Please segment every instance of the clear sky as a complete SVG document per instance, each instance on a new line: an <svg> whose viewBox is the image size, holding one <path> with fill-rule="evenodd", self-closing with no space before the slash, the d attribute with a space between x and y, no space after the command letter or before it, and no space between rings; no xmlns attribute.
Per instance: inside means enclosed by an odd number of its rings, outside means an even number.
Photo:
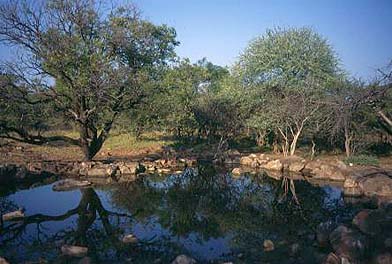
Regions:
<svg viewBox="0 0 392 264"><path fill-rule="evenodd" d="M250 40L255 37L264 33L266 29L278 26L282 27L295 26L293 27L309 26L327 38L339 56L343 66L349 73L356 77L371 78L377 68L384 66L392 60L392 0L208 0L134 0L136 4L142 11L145 17L157 23L164 23L176 28L180 45L177 50L178 54L183 57L188 57L193 61L206 57L215 64L224 65L231 65Z"/></svg>
<svg viewBox="0 0 392 264"><path fill-rule="evenodd" d="M230 66L251 39L264 33L267 28L280 27L292 27L310 26L329 40L341 60L343 68L353 76L368 79L374 76L375 70L388 64L392 59L392 0L133 0L142 11L143 16L152 21L160 24L164 23L175 27L180 43L177 52L181 57L188 57L193 61L206 57L210 61L216 64ZM10 49L0 46L0 56L6 58L10 56ZM115 0L115 2L130 1L126 0Z"/></svg>

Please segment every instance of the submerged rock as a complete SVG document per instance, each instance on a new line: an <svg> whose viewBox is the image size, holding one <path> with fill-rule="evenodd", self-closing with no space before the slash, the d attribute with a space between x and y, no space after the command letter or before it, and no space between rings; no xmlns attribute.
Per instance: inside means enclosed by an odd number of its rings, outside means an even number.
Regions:
<svg viewBox="0 0 392 264"><path fill-rule="evenodd" d="M88 252L88 248L87 247L79 246L68 245L64 245L61 247L61 251L63 255L70 257L76 257L81 258L86 256Z"/></svg>
<svg viewBox="0 0 392 264"><path fill-rule="evenodd" d="M22 209L19 209L19 210L7 213L3 215L2 216L2 220L5 221L11 221L18 220L24 217L25 215Z"/></svg>
<svg viewBox="0 0 392 264"><path fill-rule="evenodd" d="M372 262L375 264L391 264L392 262L392 254L388 252L388 253L381 254L375 257L374 261Z"/></svg>
<svg viewBox="0 0 392 264"><path fill-rule="evenodd" d="M125 235L122 240L122 242L128 244L133 243L137 243L138 241L137 237L132 234L128 234L130 235Z"/></svg>
<svg viewBox="0 0 392 264"><path fill-rule="evenodd" d="M0 257L0 264L9 264L9 262L5 259L2 257Z"/></svg>
<svg viewBox="0 0 392 264"><path fill-rule="evenodd" d="M91 186L91 182L85 180L81 181L72 179L64 179L66 180L61 180L55 183L54 184L52 188L53 191L68 191L80 188Z"/></svg>
<svg viewBox="0 0 392 264"><path fill-rule="evenodd" d="M322 247L327 247L329 244L329 236L332 231L336 228L336 224L335 223L331 221L327 221L319 224L316 230L316 237L318 244Z"/></svg>
<svg viewBox="0 0 392 264"><path fill-rule="evenodd" d="M343 225L339 225L330 235L330 242L334 251L336 255L342 258L344 257L351 261L355 261L363 258L365 254L367 246L367 242L365 236L359 232L355 230L349 228Z"/></svg>
<svg viewBox="0 0 392 264"><path fill-rule="evenodd" d="M263 245L264 251L266 252L273 251L275 249L274 244L271 240L264 240Z"/></svg>
<svg viewBox="0 0 392 264"><path fill-rule="evenodd" d="M197 263L196 260L186 255L180 255L176 257L171 264L193 264Z"/></svg>
<svg viewBox="0 0 392 264"><path fill-rule="evenodd" d="M327 255L322 263L325 264L342 264L342 262L340 258L336 255L333 253L331 253Z"/></svg>

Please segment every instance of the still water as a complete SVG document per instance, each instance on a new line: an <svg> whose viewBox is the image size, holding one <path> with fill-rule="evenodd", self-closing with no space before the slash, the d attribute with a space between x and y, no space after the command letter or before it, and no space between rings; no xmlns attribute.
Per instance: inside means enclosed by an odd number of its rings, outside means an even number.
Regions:
<svg viewBox="0 0 392 264"><path fill-rule="evenodd" d="M62 256L60 251L61 245L67 244L87 246L89 250L89 256L94 263L170 263L178 254L187 254L201 263L222 263L228 261L236 263L318 263L329 249L320 249L315 241L315 229L319 223L329 220L341 222L350 221L358 208L344 201L341 191L337 188L329 186L317 187L303 181L295 181L295 191L299 204L291 192L285 192L281 182L272 179L263 174L234 177L207 164L194 169L189 169L182 174L166 176L150 175L132 183L111 185L64 192L53 192L51 184L0 196L0 208L3 212L23 207L26 215L25 221L4 223L0 235L0 256L4 256L12 263L19 263L27 261L45 261L59 263L78 263L78 259L68 259ZM138 242L133 244L123 244L122 237L128 234L133 234L138 238ZM272 240L275 245L275 250L264 253L263 242L266 238Z"/></svg>

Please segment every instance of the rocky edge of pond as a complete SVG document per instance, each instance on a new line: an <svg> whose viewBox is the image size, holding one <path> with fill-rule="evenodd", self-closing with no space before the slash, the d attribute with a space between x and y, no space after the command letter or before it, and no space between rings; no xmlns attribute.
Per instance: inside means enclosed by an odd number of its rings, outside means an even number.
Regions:
<svg viewBox="0 0 392 264"><path fill-rule="evenodd" d="M375 196L387 199L392 198L392 170L371 166L347 166L344 162L337 160L308 160L297 156L279 157L262 153L254 153L245 156L236 150L228 150L218 159L213 160L214 164L235 166L231 173L236 176L249 172L253 173L259 170L268 171L267 175L278 180L287 175L295 179L303 179L311 182L324 181L339 182L346 196ZM197 163L197 158L193 157L179 158L181 157L164 158L158 157L146 157L139 161L104 161L81 162L51 161L31 162L24 165L8 164L0 165L0 184L10 183L33 182L49 177L61 177L94 179L100 183L123 182L134 181L145 173L157 173L161 174L180 173L187 167L194 167Z"/></svg>
<svg viewBox="0 0 392 264"><path fill-rule="evenodd" d="M100 183L120 182L124 181L127 182L136 180L136 178L146 172L163 174L174 173L182 173L185 168L195 166L197 162L195 158L180 158L176 159L145 159L141 161L100 161L82 162L50 161L30 162L24 165L18 164L6 164L0 165L0 184L32 182L42 180L46 178L55 176L59 177L99 179L104 179L105 181Z"/></svg>
<svg viewBox="0 0 392 264"><path fill-rule="evenodd" d="M324 181L331 181L340 183L343 188L344 194L348 196L364 196L371 197L375 196L389 200L392 199L392 170L388 170L383 168L372 166L348 166L343 162L339 160L332 161L318 160L307 160L300 157L294 156L278 158L274 158L265 154L252 154L236 159L240 165L232 170L233 175L239 176L247 172L251 172L258 169L266 170L269 176L278 180L286 176L296 179L303 179L311 182ZM226 163L232 163L236 165L230 157Z"/></svg>

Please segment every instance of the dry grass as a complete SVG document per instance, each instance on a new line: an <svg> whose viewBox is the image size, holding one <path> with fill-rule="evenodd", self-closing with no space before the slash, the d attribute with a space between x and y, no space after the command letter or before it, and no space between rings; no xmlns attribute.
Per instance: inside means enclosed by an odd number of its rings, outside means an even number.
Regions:
<svg viewBox="0 0 392 264"><path fill-rule="evenodd" d="M128 134L121 134L114 132L107 140L104 144L100 152L97 154L95 159L120 158L134 159L142 155L160 152L162 147L174 143L165 137L162 133L154 132L144 133L138 140L134 135ZM0 163L14 162L21 163L34 160L83 160L83 154L78 146L67 145L60 142L53 144L49 144L38 146L12 142L8 142L10 143L0 148ZM52 131L47 135L63 135L78 139L78 135L77 131Z"/></svg>

